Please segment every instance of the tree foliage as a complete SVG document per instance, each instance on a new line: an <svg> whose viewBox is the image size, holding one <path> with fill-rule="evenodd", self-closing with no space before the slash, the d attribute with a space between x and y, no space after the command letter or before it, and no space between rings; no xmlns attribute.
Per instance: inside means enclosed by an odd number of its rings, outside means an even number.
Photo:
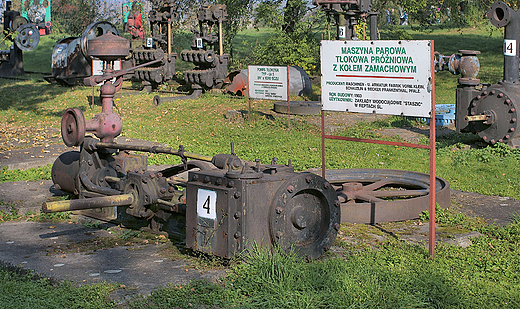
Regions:
<svg viewBox="0 0 520 309"><path fill-rule="evenodd" d="M53 21L53 31L57 30L57 31L74 36L80 36L89 24L96 21L98 18L97 8L101 6L100 0L52 0L51 12Z"/></svg>

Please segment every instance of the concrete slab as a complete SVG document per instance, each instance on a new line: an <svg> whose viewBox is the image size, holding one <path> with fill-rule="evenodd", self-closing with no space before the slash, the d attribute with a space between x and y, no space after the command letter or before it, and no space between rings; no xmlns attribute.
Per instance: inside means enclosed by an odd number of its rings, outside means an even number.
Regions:
<svg viewBox="0 0 520 309"><path fill-rule="evenodd" d="M0 260L12 265L33 270L42 276L49 277L59 280L70 280L80 285L101 282L117 283L125 286L124 291L117 294L122 298L137 294L146 295L159 288L169 284L184 285L195 279L207 279L214 282L226 274L224 270L212 270L202 271L194 268L189 262L181 260L172 260L161 256L165 244L140 244L122 245L126 242L122 238L120 245L112 248L92 250L81 252L63 253L55 249L64 248L69 244L106 237L118 237L105 230L96 230L87 228L77 223L50 223L22 222L8 222L0 224Z"/></svg>

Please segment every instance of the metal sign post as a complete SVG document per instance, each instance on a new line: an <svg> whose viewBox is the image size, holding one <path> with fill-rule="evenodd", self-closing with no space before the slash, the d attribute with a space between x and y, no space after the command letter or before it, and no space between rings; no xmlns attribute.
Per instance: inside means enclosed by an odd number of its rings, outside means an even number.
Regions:
<svg viewBox="0 0 520 309"><path fill-rule="evenodd" d="M278 100L287 101L289 105L289 66L248 66L248 93L249 99ZM289 115L289 129L290 127L290 106L288 107ZM251 106L249 100L249 113L250 113Z"/></svg>
<svg viewBox="0 0 520 309"><path fill-rule="evenodd" d="M435 232L435 194L436 188L435 163L435 118L433 41L321 41L322 102L323 106L321 114L322 144L322 176L325 177L325 139L331 139L418 148L430 150L430 212L429 251L430 257L434 258ZM324 129L324 110L412 116L430 118L430 145L424 145L409 143L326 135Z"/></svg>

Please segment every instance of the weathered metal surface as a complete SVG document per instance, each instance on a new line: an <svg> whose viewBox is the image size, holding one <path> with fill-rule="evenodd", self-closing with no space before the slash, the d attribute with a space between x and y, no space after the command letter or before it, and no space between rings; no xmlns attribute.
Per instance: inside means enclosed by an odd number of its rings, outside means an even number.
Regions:
<svg viewBox="0 0 520 309"><path fill-rule="evenodd" d="M258 164L250 169L234 171L233 176L227 170L208 170L189 173L186 195L187 212L186 245L192 249L223 257L230 258L255 243L269 247L276 245L288 250L293 249L302 256L313 259L322 255L332 244L336 236L340 218L340 210L336 195L332 187L321 177L307 173L294 173L291 166ZM216 200L207 199L200 193L207 193ZM205 213L205 204L208 208L208 213Z"/></svg>
<svg viewBox="0 0 520 309"><path fill-rule="evenodd" d="M476 78L480 69L480 64L477 55L480 54L480 51L468 50L459 50L459 54L453 54L448 57L435 52L434 63L436 72L447 70L456 75L460 74L459 83L467 85L476 85L480 83L480 80Z"/></svg>
<svg viewBox="0 0 520 309"><path fill-rule="evenodd" d="M35 24L27 23L20 26L16 31L16 35L14 41L17 46L23 51L30 51L34 49L38 46L40 39L40 34Z"/></svg>
<svg viewBox="0 0 520 309"><path fill-rule="evenodd" d="M134 201L134 194L122 194L112 196L98 197L87 199L83 199L67 200L51 202L45 202L42 207L43 213L50 213L57 212L78 210L96 208L110 207L119 206L126 206L131 205Z"/></svg>
<svg viewBox="0 0 520 309"><path fill-rule="evenodd" d="M117 28L109 22L102 21L89 24L81 37L70 37L60 40L54 47L52 55L51 70L51 75L44 78L50 82L57 82L64 85L70 85L83 84L83 79L92 75L92 58L88 54L88 41L109 32L119 36Z"/></svg>
<svg viewBox="0 0 520 309"><path fill-rule="evenodd" d="M461 54L448 57L441 55L436 55L436 72L448 68L452 73L463 75L458 79L459 85L456 91L456 108L455 123L457 132L469 132L477 134L486 142L491 144L504 143L513 147L520 147L520 136L518 136L518 116L517 112L520 102L519 64L520 20L520 13L512 9L505 2L497 1L491 5L487 14L492 25L499 28L504 28L504 60L503 79L494 85L482 84L477 76L479 70L478 51L460 50Z"/></svg>
<svg viewBox="0 0 520 309"><path fill-rule="evenodd" d="M85 123L85 119L83 114L81 110L77 108L67 108L62 116L61 125L61 135L63 140L66 145L70 147L75 146L79 146L83 141L85 134L86 130Z"/></svg>
<svg viewBox="0 0 520 309"><path fill-rule="evenodd" d="M109 30L106 34L93 38L88 41L88 48L87 52L91 57L95 57L100 59L104 61L113 61L128 56L130 48L130 42L126 39L112 33Z"/></svg>
<svg viewBox="0 0 520 309"><path fill-rule="evenodd" d="M90 24L84 31L82 35L79 39L79 42L83 56L90 62L92 60L92 56L88 54L89 46L89 41L97 37L103 36L110 32L118 37L120 35L118 30L113 24L107 21L99 21Z"/></svg>
<svg viewBox="0 0 520 309"><path fill-rule="evenodd" d="M325 177L335 188L341 203L341 222L362 223L376 223L381 222L400 221L418 218L422 211L429 210L429 193L430 187L428 174L409 171L376 169L346 169L344 170L329 170L325 171ZM450 191L448 182L441 178L437 177L436 184L436 201L441 207L446 208L450 206Z"/></svg>
<svg viewBox="0 0 520 309"><path fill-rule="evenodd" d="M70 151L62 154L57 158L52 167L51 174L52 179L54 184L59 184L58 189L68 193L75 194L75 195L79 194L77 180L77 176L79 172L79 164L80 153L76 151Z"/></svg>

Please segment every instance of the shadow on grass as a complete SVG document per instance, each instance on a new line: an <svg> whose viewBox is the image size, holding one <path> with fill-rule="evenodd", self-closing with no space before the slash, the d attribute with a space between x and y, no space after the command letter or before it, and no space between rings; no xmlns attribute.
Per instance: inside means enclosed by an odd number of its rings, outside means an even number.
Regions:
<svg viewBox="0 0 520 309"><path fill-rule="evenodd" d="M47 116L55 116L56 112L49 111L38 108L39 104L51 100L64 93L72 91L72 89L50 84L46 82L32 82L28 84L26 81L12 80L0 80L0 87L2 94L2 100L0 100L0 111L4 111L10 109L22 112L29 111L33 112L38 115Z"/></svg>

